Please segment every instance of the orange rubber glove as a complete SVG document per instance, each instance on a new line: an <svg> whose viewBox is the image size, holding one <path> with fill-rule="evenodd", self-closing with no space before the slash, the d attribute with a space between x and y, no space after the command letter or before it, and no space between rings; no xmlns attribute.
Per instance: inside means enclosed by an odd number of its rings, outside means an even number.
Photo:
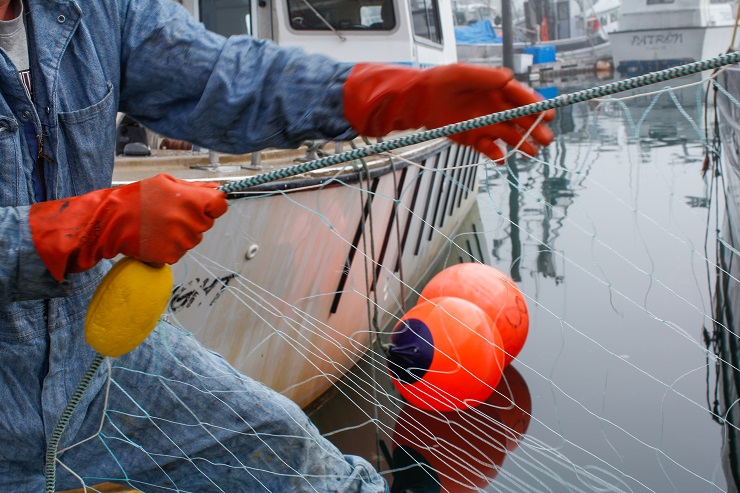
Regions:
<svg viewBox="0 0 740 493"><path fill-rule="evenodd" d="M459 63L420 70L406 67L378 64L356 64L343 87L344 116L358 134L366 136L383 136L392 131L424 127L431 129L536 102L542 99L532 90L514 80L510 69L483 67ZM505 154L495 142L499 138L512 147L516 146L530 127L534 125L538 115L532 115L454 135L449 138L460 144L469 146L495 160L503 158ZM534 157L538 146L547 146L553 139L553 132L542 123L532 129L528 139L522 143L519 150ZM554 116L554 109L545 113L544 121L550 121Z"/></svg>
<svg viewBox="0 0 740 493"><path fill-rule="evenodd" d="M224 214L228 207L225 194L215 188L218 184L186 182L165 174L160 175L117 188L99 190L80 196L34 204L30 209L29 222L35 248L52 275L61 282L65 273L81 272L91 268L104 258L113 258L120 253L150 263L174 263L202 240L202 233L212 227L214 220Z"/></svg>

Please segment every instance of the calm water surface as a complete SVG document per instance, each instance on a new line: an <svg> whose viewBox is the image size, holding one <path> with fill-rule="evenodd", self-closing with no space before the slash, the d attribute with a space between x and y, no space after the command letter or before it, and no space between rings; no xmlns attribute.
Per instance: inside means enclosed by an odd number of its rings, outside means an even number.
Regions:
<svg viewBox="0 0 740 493"><path fill-rule="evenodd" d="M441 440L426 445L441 450L445 459L431 464L430 469L440 468L437 481L427 481L428 473L393 459L394 444L411 411L399 404L380 356L369 357L339 385L339 391L311 416L321 430L345 452L364 456L383 471L390 482L417 491L465 491L591 491L668 492L731 491L723 465L723 429L712 414L717 393L715 365L704 341L705 328L711 332L717 197L701 172L704 156L702 112L695 89L681 91L682 109L666 94L652 107L648 99L599 106L593 102L562 109L552 126L558 138L537 160L518 160L513 175L502 168L481 169L478 207L467 234L455 239L457 243L480 243L485 261L511 275L526 296L531 318L528 341L506 377L519 413L481 411L481 419L502 420L525 433L517 440L508 440L479 426L467 427L470 416L448 416L442 429L433 418L425 429L440 430ZM580 81L557 88L563 93L601 83L595 81ZM460 251L452 247L448 263L456 262Z"/></svg>

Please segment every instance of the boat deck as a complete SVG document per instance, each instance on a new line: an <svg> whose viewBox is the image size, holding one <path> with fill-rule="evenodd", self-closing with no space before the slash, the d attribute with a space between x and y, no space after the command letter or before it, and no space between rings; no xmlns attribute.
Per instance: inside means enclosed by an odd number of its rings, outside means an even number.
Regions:
<svg viewBox="0 0 740 493"><path fill-rule="evenodd" d="M211 163L211 157L208 152L181 150L153 149L151 156L116 156L113 181L116 186L136 181L161 173L168 173L180 179L196 181L208 181L225 182L238 180L320 158L324 156L349 151L353 147L360 148L369 144L365 141L359 138L350 143L339 143L329 142L311 149L304 146L298 149L269 149L255 154L217 154L217 164ZM335 176L345 172L358 172L359 160L345 164L332 166L283 180L293 180L318 179ZM443 145L446 139L439 139L391 151L391 154L409 159L437 145ZM388 164L388 158L384 156L372 156L365 159L368 168ZM397 137L405 133L397 133L390 137Z"/></svg>

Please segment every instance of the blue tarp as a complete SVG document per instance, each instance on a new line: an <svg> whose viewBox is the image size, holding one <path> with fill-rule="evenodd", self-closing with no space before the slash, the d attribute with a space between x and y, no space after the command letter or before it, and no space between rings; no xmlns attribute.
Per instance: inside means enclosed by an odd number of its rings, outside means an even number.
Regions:
<svg viewBox="0 0 740 493"><path fill-rule="evenodd" d="M497 35L490 20L487 19L468 26L455 26L455 36L457 44L479 44L502 43L502 37L498 36Z"/></svg>

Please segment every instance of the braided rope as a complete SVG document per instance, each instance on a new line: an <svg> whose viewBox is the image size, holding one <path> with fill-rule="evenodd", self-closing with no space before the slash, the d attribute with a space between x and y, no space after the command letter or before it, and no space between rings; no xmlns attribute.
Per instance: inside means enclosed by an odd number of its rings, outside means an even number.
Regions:
<svg viewBox="0 0 740 493"><path fill-rule="evenodd" d="M45 469L46 493L54 493L56 484L56 457L59 444L62 435L74 411L95 375L102 364L105 357L98 352L88 367L69 400L53 431L47 447Z"/></svg>
<svg viewBox="0 0 740 493"><path fill-rule="evenodd" d="M259 185L313 171L329 166L348 162L404 147L502 122L511 120L601 97L685 76L739 62L740 58L740 50L712 58L634 77L556 97L516 108L421 132L393 139L296 165L264 173L223 185L219 189L227 193L238 192Z"/></svg>

